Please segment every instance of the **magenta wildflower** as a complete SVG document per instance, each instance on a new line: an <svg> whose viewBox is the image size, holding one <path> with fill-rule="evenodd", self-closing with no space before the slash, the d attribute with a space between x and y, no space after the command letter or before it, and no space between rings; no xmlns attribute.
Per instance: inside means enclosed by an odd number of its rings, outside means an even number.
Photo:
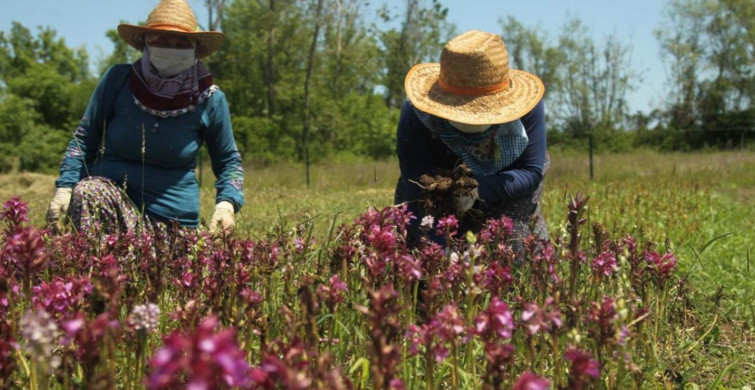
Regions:
<svg viewBox="0 0 755 390"><path fill-rule="evenodd" d="M591 331L601 345L605 344L607 341L615 336L614 320L618 317L615 308L615 300L610 297L604 297L601 303L595 302L591 302L588 314L588 320L596 325L597 325L597 331L591 330Z"/></svg>
<svg viewBox="0 0 755 390"><path fill-rule="evenodd" d="M447 235L451 236L455 236L459 225L458 219L453 215L449 215L438 219L436 227L436 234L439 236L444 237Z"/></svg>
<svg viewBox="0 0 755 390"><path fill-rule="evenodd" d="M146 380L147 389L166 389L185 384L187 388L196 389L210 389L226 386L247 387L251 384L250 367L246 360L245 353L237 347L235 340L235 332L231 329L222 329L216 332L218 321L215 317L206 317L195 331L186 333L177 330L163 339L164 344L149 361L153 371Z"/></svg>
<svg viewBox="0 0 755 390"><path fill-rule="evenodd" d="M612 252L604 251L597 256L591 263L591 267L595 275L609 277L613 274L619 269L617 263L616 257Z"/></svg>
<svg viewBox="0 0 755 390"><path fill-rule="evenodd" d="M111 318L110 313L106 312L93 319L88 321L82 313L77 313L72 319L64 321L61 327L66 334L62 344L75 346L74 355L83 367L86 378L91 378L94 371L100 360L100 346L106 334L114 332L119 329L119 325L118 321Z"/></svg>
<svg viewBox="0 0 755 390"><path fill-rule="evenodd" d="M440 324L437 320L431 319L429 322L420 326L413 324L408 327L405 337L410 340L409 355L417 355L420 351L420 346L424 346L424 348L429 350L436 362L441 362L447 358L449 354L448 349L436 338L439 330Z"/></svg>
<svg viewBox="0 0 755 390"><path fill-rule="evenodd" d="M559 308L554 303L554 299L549 297L541 309L536 303L526 303L522 312L521 319L525 326L529 335L533 336L542 330L547 331L554 330L562 326L561 314Z"/></svg>
<svg viewBox="0 0 755 390"><path fill-rule="evenodd" d="M420 352L420 346L428 348L436 361L441 362L449 356L449 352L443 343L446 342L456 343L457 338L463 334L465 329L464 321L460 314L456 305L451 304L446 306L433 318L425 324L418 326L413 324L409 326L405 337L411 340L409 351L412 356Z"/></svg>
<svg viewBox="0 0 755 390"><path fill-rule="evenodd" d="M445 341L450 341L463 334L465 329L464 319L459 312L458 307L454 304L448 304L436 315L435 319L439 324L438 331L437 333L439 338Z"/></svg>
<svg viewBox="0 0 755 390"><path fill-rule="evenodd" d="M585 387L595 379L600 378L600 365L598 361L592 358L592 354L574 348L570 348L565 352L564 357L571 362L571 366L569 374L569 384L568 388L578 390L584 389Z"/></svg>
<svg viewBox="0 0 755 390"><path fill-rule="evenodd" d="M492 244L496 242L503 242L514 233L513 232L514 227L512 219L506 216L502 216L498 219L489 219L479 234L481 242L488 244Z"/></svg>
<svg viewBox="0 0 755 390"><path fill-rule="evenodd" d="M26 202L21 201L19 196L13 196L3 204L3 209L0 213L0 222L5 223L6 227L5 234L9 235L20 229L22 224L27 221L28 205Z"/></svg>
<svg viewBox="0 0 755 390"><path fill-rule="evenodd" d="M513 281L510 271L510 267L502 265L497 262L492 262L484 272L483 287L490 292L491 296L499 296L510 286Z"/></svg>
<svg viewBox="0 0 755 390"><path fill-rule="evenodd" d="M13 324L8 319L0 317L0 385L10 387L11 377L15 371L16 367L16 361L14 353L19 347L15 341L12 332Z"/></svg>
<svg viewBox="0 0 755 390"><path fill-rule="evenodd" d="M497 297L493 297L486 310L479 314L474 321L475 323L472 332L486 340L495 340L496 338L509 339L515 326L512 314L507 304Z"/></svg>
<svg viewBox="0 0 755 390"><path fill-rule="evenodd" d="M407 254L399 257L398 259L399 277L406 285L409 285L423 276L423 268L421 262L413 256Z"/></svg>
<svg viewBox="0 0 755 390"><path fill-rule="evenodd" d="M661 285L670 278L671 272L675 269L677 261L675 257L672 253L668 252L662 256L656 252L650 251L644 253L644 257L649 267L656 275Z"/></svg>
<svg viewBox="0 0 755 390"><path fill-rule="evenodd" d="M0 254L4 263L9 262L15 270L17 276L24 281L24 286L25 292L31 286L32 280L37 278L46 265L48 255L44 245L44 232L30 227L21 228L6 236L5 241L5 245Z"/></svg>
<svg viewBox="0 0 755 390"><path fill-rule="evenodd" d="M348 292L348 286L336 275L332 275L328 284L320 284L317 289L317 293L321 300L322 300L332 309L335 305L344 301L344 294Z"/></svg>
<svg viewBox="0 0 755 390"><path fill-rule="evenodd" d="M512 389L513 390L548 390L550 387L550 382L547 380L539 377L531 372L526 372L521 375Z"/></svg>
<svg viewBox="0 0 755 390"><path fill-rule="evenodd" d="M57 318L66 317L82 308L86 302L86 299L92 291L92 286L88 277L71 277L63 278L56 276L48 283L43 281L39 285L32 287L32 302L35 308L43 309Z"/></svg>

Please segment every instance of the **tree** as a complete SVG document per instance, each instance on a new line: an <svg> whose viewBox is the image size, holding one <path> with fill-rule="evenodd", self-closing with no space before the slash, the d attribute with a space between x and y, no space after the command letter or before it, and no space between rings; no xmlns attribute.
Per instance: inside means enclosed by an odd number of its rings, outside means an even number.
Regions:
<svg viewBox="0 0 755 390"><path fill-rule="evenodd" d="M558 107L557 113L562 121L564 130L576 137L620 129L627 112L626 94L640 81L640 77L631 67L631 46L623 43L613 36L608 36L599 48L589 35L588 30L579 19L571 19L562 30L558 40L562 63L558 68L557 78L561 81L557 95Z"/></svg>
<svg viewBox="0 0 755 390"><path fill-rule="evenodd" d="M755 93L755 70L752 65L755 60L755 6L752 2L737 0L673 0L668 3L663 24L654 32L662 48L662 54L669 67L669 104L667 108L667 121L670 128L681 129L684 133L698 133L697 142L710 144L731 144L733 136L740 136L742 143L747 132L755 128L755 111L752 104Z"/></svg>
<svg viewBox="0 0 755 390"><path fill-rule="evenodd" d="M499 22L503 32L502 37L509 53L510 67L528 71L538 76L544 82L546 90L545 98L557 94L561 87L561 80L558 72L559 66L564 62L564 54L557 46L553 45L547 34L537 27L527 27L510 15L507 19L500 18Z"/></svg>
<svg viewBox="0 0 755 390"><path fill-rule="evenodd" d="M75 50L68 47L63 39L57 37L55 31L49 28L40 28L36 37L25 27L14 21L9 35L0 32L0 152L4 155L0 162L0 171L16 166L23 170L50 170L59 164L66 141L85 108L96 81L89 74L87 53L83 48Z"/></svg>
<svg viewBox="0 0 755 390"><path fill-rule="evenodd" d="M385 101L388 106L394 108L399 108L405 99L404 82L407 72L415 65L422 62L438 61L443 47L447 41L455 35L455 26L447 20L448 10L437 0L432 0L429 6L424 6L424 2L420 0L407 0L407 4L402 25L400 31L393 29L385 31L381 34L381 42L383 46L384 72ZM381 12L381 17L386 24L394 19L385 8Z"/></svg>

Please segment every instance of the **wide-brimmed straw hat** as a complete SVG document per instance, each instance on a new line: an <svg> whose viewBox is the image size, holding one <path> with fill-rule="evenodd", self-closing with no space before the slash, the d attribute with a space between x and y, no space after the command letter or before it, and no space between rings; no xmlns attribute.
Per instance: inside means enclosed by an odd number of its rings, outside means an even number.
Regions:
<svg viewBox="0 0 755 390"><path fill-rule="evenodd" d="M447 43L442 51L440 63L425 63L414 66L408 73L405 80L405 87L408 98L417 109L439 117L457 122L474 125L498 124L513 121L527 114L541 99L545 91L544 83L536 76L527 72L509 68L509 57L503 41L499 35L478 31L469 31L454 38Z"/></svg>
<svg viewBox="0 0 755 390"><path fill-rule="evenodd" d="M121 37L131 46L141 51L144 46L145 33L153 33L183 35L196 42L197 56L201 58L213 53L221 47L225 37L223 33L214 31L201 31L196 17L186 0L162 0L148 16L146 27L128 24L120 24L117 29Z"/></svg>

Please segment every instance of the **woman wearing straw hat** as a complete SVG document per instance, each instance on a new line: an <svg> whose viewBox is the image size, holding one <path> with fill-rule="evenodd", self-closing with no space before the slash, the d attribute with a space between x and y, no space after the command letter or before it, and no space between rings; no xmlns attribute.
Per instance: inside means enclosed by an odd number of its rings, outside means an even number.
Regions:
<svg viewBox="0 0 755 390"><path fill-rule="evenodd" d="M196 158L203 143L207 143L216 179L216 205L209 228L231 230L234 226L234 215L244 204L242 166L233 135L228 105L224 95L213 83L212 76L200 59L219 49L225 38L221 32L200 32L195 15L185 0L162 0L150 14L145 27L126 24L118 25L118 32L127 43L142 52L142 57L132 64L116 65L107 70L94 91L84 115L69 144L62 161L56 191L47 214L48 225L55 227L67 210L76 228L85 231L133 231L139 225L153 230L175 220L185 227L197 227L199 222L199 190L195 174Z"/></svg>
<svg viewBox="0 0 755 390"><path fill-rule="evenodd" d="M513 218L516 240L533 234L542 239L549 238L540 210L543 177L548 165L545 130L545 115L543 103L544 85L538 77L526 72L509 68L507 50L499 35L472 30L449 41L442 51L440 63L418 64L409 71L405 83L408 100L403 106L398 127L397 146L401 175L396 190L396 203L409 202L410 209L417 217L410 229L415 240L419 235L419 224L425 213L416 201L423 196L420 178L424 175L431 175L438 169L451 170L463 162L470 170L479 187L455 195L456 214L462 216L473 208L481 211L485 218L498 218L503 215Z"/></svg>

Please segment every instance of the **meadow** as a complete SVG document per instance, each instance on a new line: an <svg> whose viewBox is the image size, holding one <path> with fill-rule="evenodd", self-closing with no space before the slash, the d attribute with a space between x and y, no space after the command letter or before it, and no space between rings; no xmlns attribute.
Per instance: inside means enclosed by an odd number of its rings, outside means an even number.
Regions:
<svg viewBox="0 0 755 390"><path fill-rule="evenodd" d="M556 248L567 264L579 251L565 244L572 235L567 204L579 191L591 198L578 212L584 217L581 245L590 258L611 252L616 259L633 257L617 244L625 236L648 252L673 253L677 266L672 283L658 275L637 285L623 262L621 276L590 274L589 267L576 278L585 283L584 287L548 282L549 291L541 291L526 281L539 275L533 267L524 267L510 291L512 312L532 313L528 302L536 302L544 310L552 296L586 297L580 302L585 312L593 309L590 303L606 301L599 292L615 294L616 304L635 301L658 306L645 326L641 306L631 306L622 323L632 328L632 344L621 344L599 324L563 313L570 332L558 333L552 323L546 336L519 331L509 334L518 372L496 372L490 362L482 363L475 355L490 357L487 349L496 345L481 332L447 337L440 331L432 338L425 327L406 334L407 340L419 340L415 355L410 350L415 343L405 343L393 371L377 369L380 354L368 340L381 339L368 331L388 325L375 315L377 303L390 301L391 295L381 289L371 265L354 264L355 274L343 264L328 264L349 234L335 228L340 225L390 227L386 220L401 225L397 215L363 213L371 206L379 210L391 204L398 171L396 161L337 161L312 167L312 185L305 186L303 166L247 167L246 206L237 219L236 237L251 238L256 250L285 240L293 249L287 267L303 265L301 272L327 288L327 282L318 280L318 271L340 276L346 290L339 296L340 284L330 279L332 302L322 296L320 315L314 315L295 270L270 270L269 283L257 273L249 285L261 286L261 312L239 321L237 310L219 297L220 306L207 309L219 317L223 325L235 327L240 345L255 366L266 359L259 350L266 339L246 329L259 319L281 318L280 322L263 329L268 337L300 332L305 346L279 345L268 350L271 355L295 354L314 380L322 380L314 366L343 366L341 373L354 387L390 387L387 378L402 377L407 388L476 387L493 383L510 386L525 379L517 375L526 370L550 378L553 388L575 387L575 362L584 350L571 350L572 366L567 369L558 358L539 350L545 345L558 348L559 342L581 343L580 328L598 342L590 348L606 360L600 381L584 381L605 388L745 388L755 382L755 264L751 264L755 239L755 152L669 154L641 151L631 154L595 156L595 180L590 180L587 156L555 151L547 177L543 207L553 240L563 239ZM53 176L26 173L0 176L0 200L16 195L29 204L29 224L40 226L53 189ZM468 291L448 288L439 302L449 303L463 296L456 309L434 308L450 317L458 309L467 324L492 308L493 300L479 299ZM402 308L394 308L402 326L413 323L418 300L414 280L395 291ZM160 335L152 335L126 356L104 347L102 355L142 364L162 345ZM162 295L148 282L144 292L130 292L142 299L153 293L164 313L183 304L176 290ZM214 197L211 171L203 171L202 196L203 215L209 217ZM114 372L109 373L124 388L142 382L130 370ZM451 352L434 367L431 345L442 339ZM623 348L636 348L639 370L617 357ZM161 333L191 320L172 318L160 320ZM289 294L299 297L287 317L280 312ZM68 372L86 384L86 370ZM359 236L363 246L379 248L372 239ZM530 314L525 317L515 315L518 329L524 327ZM197 329L208 333L216 326L210 321ZM472 241L456 243L460 256ZM126 315L133 302L117 310ZM159 370L149 358L151 375ZM322 355L308 350L315 343ZM515 304L514 296L530 300ZM434 371L431 381L422 373ZM611 245L598 241L610 236ZM606 287L596 291L589 283ZM307 326L307 314L316 322ZM559 267L569 277L568 266ZM330 353L332 360L319 359Z"/></svg>

